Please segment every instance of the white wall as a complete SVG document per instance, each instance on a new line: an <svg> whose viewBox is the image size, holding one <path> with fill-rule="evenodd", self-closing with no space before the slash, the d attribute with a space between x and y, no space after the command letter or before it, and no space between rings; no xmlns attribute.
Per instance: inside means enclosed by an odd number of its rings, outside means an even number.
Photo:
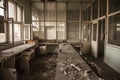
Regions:
<svg viewBox="0 0 120 80"><path fill-rule="evenodd" d="M118 72L120 73L120 48L115 47L108 45L106 45L105 55L104 60L106 64L107 64Z"/></svg>

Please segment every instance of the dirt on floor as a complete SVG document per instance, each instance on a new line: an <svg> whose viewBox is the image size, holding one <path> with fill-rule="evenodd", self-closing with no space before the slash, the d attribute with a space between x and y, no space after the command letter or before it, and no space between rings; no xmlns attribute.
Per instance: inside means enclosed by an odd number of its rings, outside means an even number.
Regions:
<svg viewBox="0 0 120 80"><path fill-rule="evenodd" d="M33 59L30 63L30 74L28 75L24 75L24 78L21 80L54 80L55 74L57 63L56 58L57 60L57 53L48 53L50 54L38 55L37 55L35 59Z"/></svg>

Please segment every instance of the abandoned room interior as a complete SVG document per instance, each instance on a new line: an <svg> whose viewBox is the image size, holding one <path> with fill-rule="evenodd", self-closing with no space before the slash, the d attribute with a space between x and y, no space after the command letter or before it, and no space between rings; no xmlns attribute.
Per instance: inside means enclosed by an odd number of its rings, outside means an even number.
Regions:
<svg viewBox="0 0 120 80"><path fill-rule="evenodd" d="M120 80L120 0L0 0L0 80Z"/></svg>

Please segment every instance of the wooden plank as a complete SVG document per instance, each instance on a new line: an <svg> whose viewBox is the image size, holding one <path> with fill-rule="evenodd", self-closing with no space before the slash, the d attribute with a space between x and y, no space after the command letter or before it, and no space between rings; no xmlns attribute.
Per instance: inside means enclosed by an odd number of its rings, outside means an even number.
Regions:
<svg viewBox="0 0 120 80"><path fill-rule="evenodd" d="M1 57L7 57L14 56L32 47L36 45L34 44L26 44L22 45L15 47L5 50L1 51L0 54Z"/></svg>
<svg viewBox="0 0 120 80"><path fill-rule="evenodd" d="M63 45L65 44L61 44L60 46L59 44L59 48L60 50L58 54L57 65L56 71L55 80L99 80L99 78L94 72L93 70L92 72L92 70L88 65L80 56L76 51L71 45L67 44ZM66 71L66 75L65 72L65 70L67 66L69 67L71 66L77 69L78 73L76 74L80 77L76 79L73 79L75 74L77 73L73 74L75 73L73 73L69 74L68 72L71 72L71 70L67 72ZM87 72L90 71L88 76L86 76L86 72ZM75 65L79 63L79 66L75 66ZM74 75L72 76L71 74L72 74ZM85 79L82 79L83 78Z"/></svg>

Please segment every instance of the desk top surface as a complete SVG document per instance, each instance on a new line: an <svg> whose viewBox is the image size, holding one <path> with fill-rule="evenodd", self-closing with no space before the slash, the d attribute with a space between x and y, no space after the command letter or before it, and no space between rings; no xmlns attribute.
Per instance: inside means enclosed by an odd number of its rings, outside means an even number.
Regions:
<svg viewBox="0 0 120 80"><path fill-rule="evenodd" d="M59 45L59 49L62 50L58 52L57 66L56 71L55 80L99 80L99 78L94 72L82 58L71 45L64 44L66 45ZM90 72L89 75L87 74L88 70ZM72 70L73 68L77 70ZM71 79L74 78L76 79ZM77 75L79 76L76 76ZM76 78L77 77L79 78Z"/></svg>
<svg viewBox="0 0 120 80"><path fill-rule="evenodd" d="M16 54L23 52L21 51L25 51L25 50L30 48L36 45L34 44L25 44L23 45L18 46L5 50L4 50L0 52L0 56L4 57L5 56L9 56L18 55Z"/></svg>

